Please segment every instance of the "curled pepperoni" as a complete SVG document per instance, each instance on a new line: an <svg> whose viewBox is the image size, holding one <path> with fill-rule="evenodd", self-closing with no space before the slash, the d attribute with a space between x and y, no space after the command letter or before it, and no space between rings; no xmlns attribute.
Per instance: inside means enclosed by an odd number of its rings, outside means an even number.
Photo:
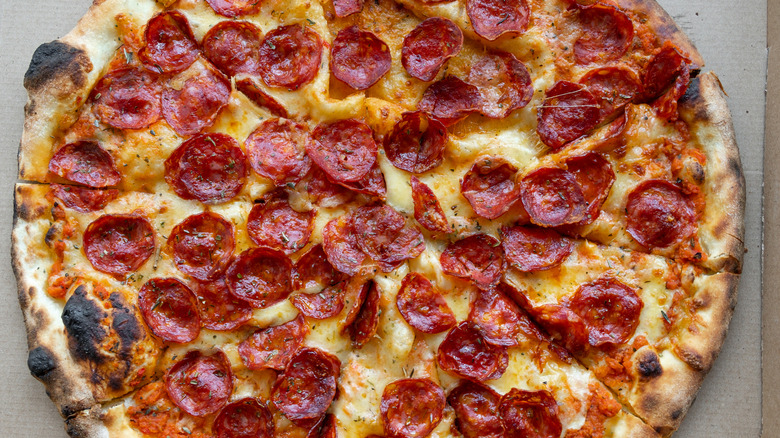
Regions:
<svg viewBox="0 0 780 438"><path fill-rule="evenodd" d="M161 73L176 73L187 69L196 59L200 51L193 34L187 18L179 11L168 11L157 14L148 22L145 32L146 46L141 49L139 53L140 59L148 68Z"/></svg>
<svg viewBox="0 0 780 438"><path fill-rule="evenodd" d="M186 354L184 358L173 365L166 373L164 379L167 392L173 403L186 412L195 416L204 416L215 413L227 404L233 389L233 378L229 360L223 352L219 351L212 355L206 356L196 350Z"/></svg>
<svg viewBox="0 0 780 438"><path fill-rule="evenodd" d="M674 45L667 43L650 61L646 68L643 80L647 100L651 100L659 96L671 85L675 82L675 78L682 73L685 67L691 62L680 53Z"/></svg>
<svg viewBox="0 0 780 438"><path fill-rule="evenodd" d="M234 402L226 406L222 410L216 418L214 422L213 429L217 438L273 438L274 434L274 429L273 418L267 407L254 398L247 397Z"/></svg>
<svg viewBox="0 0 780 438"><path fill-rule="evenodd" d="M654 102L652 106L656 109L657 114L662 118L672 121L676 121L679 117L678 108L678 100L684 96L690 83L690 68L686 63L669 90Z"/></svg>
<svg viewBox="0 0 780 438"><path fill-rule="evenodd" d="M261 61L259 55L261 40L261 30L253 24L243 21L222 21L210 29L204 37L202 42L204 54L220 71L229 76L235 76L242 73L255 76L259 71Z"/></svg>
<svg viewBox="0 0 780 438"><path fill-rule="evenodd" d="M528 26L530 14L530 10L527 4L526 0L467 0L466 5L466 10L475 32L480 36L488 40L493 41L506 33L519 34L523 33Z"/></svg>
<svg viewBox="0 0 780 438"><path fill-rule="evenodd" d="M414 207L414 215L419 224L428 230L436 232L446 233L451 232L447 219L437 198L431 189L414 176L411 179L412 195Z"/></svg>
<svg viewBox="0 0 780 438"><path fill-rule="evenodd" d="M225 202L236 196L242 189L247 176L246 158L242 150L234 139L224 134L212 133L194 136L177 148L165 162L165 180L182 199L195 199L205 203L215 204Z"/></svg>
<svg viewBox="0 0 780 438"><path fill-rule="evenodd" d="M329 262L334 268L343 273L349 275L355 275L358 271L358 269L365 259L366 255L359 247L357 241L357 236L354 232L352 226L352 214L339 217L328 222L323 230L323 248Z"/></svg>
<svg viewBox="0 0 780 438"><path fill-rule="evenodd" d="M562 236L554 230L527 226L515 226L501 229L502 239L502 246L508 262L517 269L524 272L532 272L550 269L559 265L573 252L574 244L572 240Z"/></svg>
<svg viewBox="0 0 780 438"><path fill-rule="evenodd" d="M620 344L629 340L639 324L639 315L644 304L634 289L613 278L604 277L580 286L567 305L584 321L588 329L588 343L595 347L607 344Z"/></svg>
<svg viewBox="0 0 780 438"><path fill-rule="evenodd" d="M84 213L102 210L107 204L115 199L119 196L119 191L115 189L90 189L81 187L56 184L51 184L50 187L53 195L61 200L66 207Z"/></svg>
<svg viewBox="0 0 780 438"><path fill-rule="evenodd" d="M505 269L504 255L499 241L492 237L484 234L476 234L450 244L441 255L440 260L442 268L446 274L468 279L474 283L480 288L485 289L498 284Z"/></svg>
<svg viewBox="0 0 780 438"><path fill-rule="evenodd" d="M523 332L527 322L515 303L498 291L480 291L477 298L472 304L468 319L477 325L485 339L490 343L495 345L512 346L518 345L518 334Z"/></svg>
<svg viewBox="0 0 780 438"><path fill-rule="evenodd" d="M247 303L232 296L223 277L213 281L205 282L196 281L192 286L193 291L197 299L199 313L203 327L211 330L226 331L235 329L250 320L253 314L252 308Z"/></svg>
<svg viewBox="0 0 780 438"><path fill-rule="evenodd" d="M154 229L147 219L133 215L103 215L91 223L84 232L83 247L86 257L97 270L119 277L122 277L137 270L153 254L155 247Z"/></svg>
<svg viewBox="0 0 780 438"><path fill-rule="evenodd" d="M417 257L424 251L425 245L422 233L415 227L407 226L404 217L390 206L383 204L360 207L354 214L353 221L353 230L358 235L357 244L362 251L376 261L384 272L389 272L396 268L405 260Z"/></svg>
<svg viewBox="0 0 780 438"><path fill-rule="evenodd" d="M213 280L222 274L226 269L235 248L233 225L218 214L209 212L204 212L189 217L174 227L168 238L168 245L173 251L174 262L180 271L202 281Z"/></svg>
<svg viewBox="0 0 780 438"><path fill-rule="evenodd" d="M162 103L163 115L170 126L180 135L193 135L212 125L220 112L228 103L231 91L230 81L223 74L206 63L202 63L196 74L186 79L180 87L168 86L162 94Z"/></svg>
<svg viewBox="0 0 780 438"><path fill-rule="evenodd" d="M577 225L585 225L591 223L597 219L600 213L600 209L606 199L615 180L615 175L610 163L600 155L596 153L589 153L582 156L570 158L566 162L567 169L572 174L582 190L587 206L585 217Z"/></svg>
<svg viewBox="0 0 780 438"><path fill-rule="evenodd" d="M384 200L386 198L387 188L384 175L376 162L374 165L364 177L357 181L353 182L343 182L337 183L340 185L358 193L364 194Z"/></svg>
<svg viewBox="0 0 780 438"><path fill-rule="evenodd" d="M443 159L444 150L448 140L446 128L438 120L428 117L424 112L405 112L384 141L384 149L387 157L395 167L416 174L424 173L440 165Z"/></svg>
<svg viewBox="0 0 780 438"><path fill-rule="evenodd" d="M580 186L572 174L566 170L555 168L540 168L525 176L520 182L521 200L530 218L531 222L539 226L550 227L576 223L582 220L585 216L587 204Z"/></svg>
<svg viewBox="0 0 780 438"><path fill-rule="evenodd" d="M277 378L272 390L271 400L284 415L294 423L304 423L315 420L324 415L335 397L341 364L338 358L326 352L312 348L305 348L298 351L284 371Z"/></svg>
<svg viewBox="0 0 780 438"><path fill-rule="evenodd" d="M295 263L295 289L303 289L316 286L332 286L344 280L346 276L337 270L330 264L321 244L314 246Z"/></svg>
<svg viewBox="0 0 780 438"><path fill-rule="evenodd" d="M441 294L426 277L418 273L409 273L403 280L401 288L396 297L396 304L405 321L414 328L425 333L439 333L449 329L457 323L454 315Z"/></svg>
<svg viewBox="0 0 780 438"><path fill-rule="evenodd" d="M217 14L227 17L232 18L243 15L252 15L258 13L259 9L262 4L259 0L206 0L209 5Z"/></svg>
<svg viewBox="0 0 780 438"><path fill-rule="evenodd" d="M566 81L558 81L546 94L546 99L540 107L537 114L538 123L537 131L541 140L553 149L557 149L569 142L586 134L599 123L600 107L594 95L582 85Z"/></svg>
<svg viewBox="0 0 780 438"><path fill-rule="evenodd" d="M694 233L696 226L695 222L696 213L692 204L679 187L666 181L660 180L649 180L640 184L629 194L626 209L626 229L631 236L642 245L648 248L664 248L682 240Z"/></svg>
<svg viewBox="0 0 780 438"><path fill-rule="evenodd" d="M240 79L235 82L236 89L242 93L254 103L260 107L264 108L270 112L274 116L285 118L290 117L285 107L274 98L262 90L252 78L245 78L244 79Z"/></svg>
<svg viewBox="0 0 780 438"><path fill-rule="evenodd" d="M110 154L95 141L79 141L72 143L66 144L55 153L49 163L48 171L69 181L96 188L101 188L118 184L121 180L121 175L117 169Z"/></svg>
<svg viewBox="0 0 780 438"><path fill-rule="evenodd" d="M463 321L450 331L440 345L438 351L438 364L442 369L466 378L470 378L480 381L496 379L503 375L508 365L508 355L506 347L489 344L482 335L478 325L468 321Z"/></svg>
<svg viewBox="0 0 780 438"><path fill-rule="evenodd" d="M259 246L275 249L283 252L288 255L296 252L307 244L312 233L315 211L300 212L293 210L288 201L285 191L278 190L268 195L253 206L249 214L247 222L247 231L252 241Z"/></svg>
<svg viewBox="0 0 780 438"><path fill-rule="evenodd" d="M336 417L332 414L327 414L307 433L306 438L338 438Z"/></svg>
<svg viewBox="0 0 780 438"><path fill-rule="evenodd" d="M292 288L292 265L289 259L281 252L266 248L253 248L242 252L233 262L227 270L227 283L231 293L238 299L246 301L254 308L266 308L276 303L287 298Z"/></svg>
<svg viewBox="0 0 780 438"><path fill-rule="evenodd" d="M461 50L463 43L463 34L459 27L449 19L436 17L432 17L425 20L416 27L404 39L402 49L402 63L407 72L412 76L423 81L430 81L434 79L446 61L457 54Z"/></svg>
<svg viewBox="0 0 780 438"><path fill-rule="evenodd" d="M305 148L310 139L309 134L305 126L286 119L273 119L262 122L245 141L245 146L251 167L257 173L272 180L277 185L299 181L304 177L311 167L311 160L306 154Z"/></svg>
<svg viewBox="0 0 780 438"><path fill-rule="evenodd" d="M181 343L189 342L197 338L200 332L201 322L198 311L197 299L191 290L180 281L174 278L149 279L140 290L138 294L138 305L145 321L154 334L165 341Z"/></svg>
<svg viewBox="0 0 780 438"><path fill-rule="evenodd" d="M533 392L525 391L514 388L502 397L499 406L503 425L508 436L521 436L531 438L559 438L562 432L562 425L558 415L558 406L556 401L549 392L544 390Z"/></svg>
<svg viewBox="0 0 780 438"><path fill-rule="evenodd" d="M581 32L579 37L574 44L574 55L578 64L586 64L596 62L602 63L622 57L628 49L633 39L634 31L631 19L623 12L614 6L605 4L594 4L581 7L578 19L578 26Z"/></svg>
<svg viewBox="0 0 780 438"><path fill-rule="evenodd" d="M383 392L380 406L380 410L385 434L390 438L420 438L428 436L441 421L446 403L444 393L440 386L428 379L401 379L387 385Z"/></svg>
<svg viewBox="0 0 780 438"><path fill-rule="evenodd" d="M555 304L550 304L534 307L527 303L529 313L534 316L534 320L544 327L568 351L582 354L587 351L589 332L588 328L583 319L568 307L564 301L563 305ZM556 344L550 344L551 347Z"/></svg>
<svg viewBox="0 0 780 438"><path fill-rule="evenodd" d="M344 293L345 283L338 283L340 284L328 287L318 293L312 294L302 293L294 295L290 298L292 303L301 313L307 317L320 320L330 318L339 314L344 309Z"/></svg>
<svg viewBox="0 0 780 438"><path fill-rule="evenodd" d="M530 75L524 64L513 55L506 52L493 52L485 55L471 68L468 79L469 83L477 87L481 94L481 113L489 118L502 119L508 116L513 110L524 107L530 102L534 92Z"/></svg>
<svg viewBox="0 0 780 438"><path fill-rule="evenodd" d="M465 118L470 114L479 110L481 106L481 95L476 87L463 81L455 76L448 76L436 82L427 88L416 108L441 122L445 126L450 126Z"/></svg>
<svg viewBox="0 0 780 438"><path fill-rule="evenodd" d="M302 185L302 189L306 192L312 203L316 204L322 207L336 207L352 200L356 196L354 192L339 184L331 182L323 170L318 165L312 165L311 171L307 174Z"/></svg>
<svg viewBox="0 0 780 438"><path fill-rule="evenodd" d="M359 349L373 338L376 333L381 312L379 307L379 303L381 296L380 291L377 285L374 281L368 281L366 285L360 289L359 296L364 290L366 295L362 302L353 322L346 327L346 331L349 335L352 341L353 348Z"/></svg>
<svg viewBox="0 0 780 438"><path fill-rule="evenodd" d="M375 286L372 280L367 281L359 276L354 276L349 279L346 284L345 297L345 303L350 306L345 316L341 322L342 329L342 333L349 333L352 329L351 327L358 317L366 300L370 288Z"/></svg>
<svg viewBox="0 0 780 438"><path fill-rule="evenodd" d="M356 24L340 31L333 42L331 53L331 69L334 76L354 89L359 90L365 90L374 84L391 69L391 55L387 44L371 32L360 30Z"/></svg>
<svg viewBox="0 0 780 438"><path fill-rule="evenodd" d="M264 82L270 87L282 87L293 90L311 81L316 75L320 66L323 44L319 35L309 28L299 25L289 25L279 27L268 33L264 39L260 48L260 75Z"/></svg>
<svg viewBox="0 0 780 438"><path fill-rule="evenodd" d="M465 438L504 438L504 429L499 416L499 408L500 396L490 388L482 384L469 380L463 380L449 394L447 400L455 412L456 417L455 426Z"/></svg>
<svg viewBox="0 0 780 438"><path fill-rule="evenodd" d="M508 211L520 196L520 189L516 183L515 179L518 169L501 157L481 157L472 167L461 182L461 192L468 201L477 215L490 219L496 219Z"/></svg>
<svg viewBox="0 0 780 438"><path fill-rule="evenodd" d="M333 4L335 13L337 17L345 17L350 15L361 11L363 7L365 0L333 0Z"/></svg>
<svg viewBox="0 0 780 438"><path fill-rule="evenodd" d="M313 140L306 145L306 151L312 159L328 176L332 180L338 182L353 182L358 181L368 174L376 161L377 147L373 137L373 132L369 126L362 122L354 119L347 119L331 123L318 125L312 133Z"/></svg>
<svg viewBox="0 0 780 438"><path fill-rule="evenodd" d="M161 114L161 101L162 87L156 75L139 67L135 68L128 67L114 70L103 76L93 89L92 95L94 100L92 111L102 122L119 129L140 129L145 128L157 121Z"/></svg>
<svg viewBox="0 0 780 438"><path fill-rule="evenodd" d="M585 85L592 94L598 103L600 112L599 119L604 120L614 113L620 110L627 104L643 94L643 89L638 77L634 71L626 67L605 67L592 70L585 74L579 81L579 83Z"/></svg>
<svg viewBox="0 0 780 438"><path fill-rule="evenodd" d="M249 368L254 370L267 369L283 370L287 367L293 356L301 346L305 336L310 332L301 314L294 319L283 324L258 330L239 344L238 351L242 362Z"/></svg>

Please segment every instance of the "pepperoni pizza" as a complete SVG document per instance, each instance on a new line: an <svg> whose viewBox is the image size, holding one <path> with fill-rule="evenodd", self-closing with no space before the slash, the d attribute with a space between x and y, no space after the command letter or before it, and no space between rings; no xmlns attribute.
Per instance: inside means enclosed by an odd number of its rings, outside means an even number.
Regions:
<svg viewBox="0 0 780 438"><path fill-rule="evenodd" d="M70 34L37 49L24 80L29 96L20 151L12 254L28 335L30 372L44 383L73 437L556 437L661 437L675 432L720 349L735 302L743 249L744 182L729 113L716 75L703 70L701 55L653 0L99 0Z"/></svg>

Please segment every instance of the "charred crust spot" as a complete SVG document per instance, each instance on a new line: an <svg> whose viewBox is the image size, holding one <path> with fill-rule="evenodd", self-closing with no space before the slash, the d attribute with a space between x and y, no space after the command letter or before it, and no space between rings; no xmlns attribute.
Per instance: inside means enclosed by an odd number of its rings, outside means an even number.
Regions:
<svg viewBox="0 0 780 438"><path fill-rule="evenodd" d="M54 79L61 77L68 77L75 87L80 88L85 85L87 78L87 72L92 69L92 65L84 51L59 41L54 41L40 45L34 53L27 71L24 76L24 87L29 90L38 90Z"/></svg>
<svg viewBox="0 0 780 438"><path fill-rule="evenodd" d="M58 230L59 232L57 225L53 224L47 231L45 238L45 244L50 247L51 247L53 243L57 236Z"/></svg>
<svg viewBox="0 0 780 438"><path fill-rule="evenodd" d="M134 314L124 310L114 314L112 327L119 339L120 345L119 357L125 360L130 359L133 346L139 341L143 339L143 332L137 319Z"/></svg>
<svg viewBox="0 0 780 438"><path fill-rule="evenodd" d="M650 379L658 377L664 373L658 357L656 353L648 350L638 359L638 370L641 376L646 379Z"/></svg>
<svg viewBox="0 0 780 438"><path fill-rule="evenodd" d="M673 420L677 420L679 418L683 415L683 410L681 409L676 409L671 413L671 417Z"/></svg>
<svg viewBox="0 0 780 438"><path fill-rule="evenodd" d="M69 340L69 346L72 354L79 360L88 360L98 364L103 362L104 358L99 347L106 336L102 321L107 316L96 303L86 297L86 291L83 286L79 286L67 302L62 313L62 318Z"/></svg>
<svg viewBox="0 0 780 438"><path fill-rule="evenodd" d="M701 95L701 87L700 78L696 77L693 77L684 95L680 100L680 103L687 103L692 105L697 102L703 102L703 98Z"/></svg>
<svg viewBox="0 0 780 438"><path fill-rule="evenodd" d="M689 366L696 371L703 372L708 369L710 364L705 359L700 353L684 346L680 346L675 349L675 353Z"/></svg>
<svg viewBox="0 0 780 438"><path fill-rule="evenodd" d="M49 350L43 346L39 346L29 352L28 357L27 364L30 371L33 376L39 379L43 379L48 373L57 367L57 363Z"/></svg>

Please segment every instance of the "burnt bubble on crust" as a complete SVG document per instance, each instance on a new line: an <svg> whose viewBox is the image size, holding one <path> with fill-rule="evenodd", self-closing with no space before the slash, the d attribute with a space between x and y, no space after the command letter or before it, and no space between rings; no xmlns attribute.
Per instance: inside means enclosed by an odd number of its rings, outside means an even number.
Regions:
<svg viewBox="0 0 780 438"><path fill-rule="evenodd" d="M647 379L655 378L661 375L663 371L658 355L651 350L644 350L637 358L637 368L641 377Z"/></svg>
<svg viewBox="0 0 780 438"><path fill-rule="evenodd" d="M135 313L127 304L121 294L115 292L110 295L111 303L114 309L112 327L119 340L120 348L118 355L122 360L129 361L131 357L133 346L144 339L145 333L138 320Z"/></svg>
<svg viewBox="0 0 780 438"><path fill-rule="evenodd" d="M54 79L62 77L68 77L75 87L80 88L85 85L87 78L87 73L92 69L92 65L84 50L69 45L59 41L54 41L40 45L34 53L27 71L24 76L24 87L29 90L38 90Z"/></svg>
<svg viewBox="0 0 780 438"><path fill-rule="evenodd" d="M96 303L86 297L86 290L83 286L79 286L68 300L62 314L62 320L68 336L71 353L79 360L88 360L100 365L104 358L100 350L100 346L106 336L105 331L101 322L107 315Z"/></svg>
<svg viewBox="0 0 780 438"><path fill-rule="evenodd" d="M57 362L47 347L40 346L29 351L28 356L27 364L30 371L33 376L39 379L43 378L51 371L57 367Z"/></svg>

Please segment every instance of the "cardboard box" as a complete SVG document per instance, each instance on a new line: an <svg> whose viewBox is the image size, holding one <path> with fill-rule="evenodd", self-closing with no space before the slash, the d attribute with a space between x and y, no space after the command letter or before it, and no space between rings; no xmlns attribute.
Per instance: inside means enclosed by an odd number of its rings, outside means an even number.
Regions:
<svg viewBox="0 0 780 438"><path fill-rule="evenodd" d="M764 112L767 63L767 4L765 0L659 0L697 45L707 63L706 68L718 74L729 97L747 184L746 241L747 248L738 304L727 339L720 356L676 436L694 438L727 437L757 437L761 432L762 393L761 388L761 319L762 181L764 168L767 172L766 229L766 285L764 347L765 359L763 405L767 438L780 436L780 391L769 382L780 382L780 323L780 288L780 273L775 262L780 254L780 225L774 219L780 215L780 174L774 169L780 162L780 147L768 148L764 158ZM4 158L0 162L0 208L0 280L6 286L0 296L0 436L29 437L66 437L62 420L45 394L43 386L29 375L26 365L26 338L9 259L13 185L16 178L16 155L21 132L26 94L22 86L22 79L35 47L68 33L90 4L90 0L30 0L23 2L0 0L0 59L3 103L0 107L0 152ZM774 98L769 101L767 144L780 146L780 76L768 84ZM780 2L770 1L770 45L780 46ZM780 53L771 53L769 70L776 73L780 67Z"/></svg>

